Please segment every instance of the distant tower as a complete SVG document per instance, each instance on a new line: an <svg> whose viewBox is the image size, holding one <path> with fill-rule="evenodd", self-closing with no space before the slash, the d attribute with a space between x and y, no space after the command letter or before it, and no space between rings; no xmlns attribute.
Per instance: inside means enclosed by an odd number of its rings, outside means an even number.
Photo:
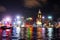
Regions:
<svg viewBox="0 0 60 40"><path fill-rule="evenodd" d="M40 10L39 9L38 15L38 19L42 24L42 14Z"/></svg>
<svg viewBox="0 0 60 40"><path fill-rule="evenodd" d="M40 10L39 9L38 16L36 22L37 25L42 25L42 14Z"/></svg>

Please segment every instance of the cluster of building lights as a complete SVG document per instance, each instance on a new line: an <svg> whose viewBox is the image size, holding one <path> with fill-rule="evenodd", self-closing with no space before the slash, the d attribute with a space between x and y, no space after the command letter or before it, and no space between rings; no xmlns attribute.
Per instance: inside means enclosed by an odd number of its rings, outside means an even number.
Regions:
<svg viewBox="0 0 60 40"><path fill-rule="evenodd" d="M46 16L48 17L42 16L42 14L40 10L39 9L38 16L36 23L38 25L42 25L43 20L48 19L48 20L52 20L52 16Z"/></svg>
<svg viewBox="0 0 60 40"><path fill-rule="evenodd" d="M36 24L41 25L42 24L42 20L46 19L45 16L42 16L40 9L38 13L38 18L36 19L38 19L36 23ZM16 20L12 23L15 25L16 24L21 24L21 20L23 19L20 19L25 17L17 16L16 15L15 19ZM3 22L8 23L6 22L10 22L11 23L13 19L10 17L5 17L4 19L3 17ZM33 20L33 18L31 17L29 17L25 19L23 20ZM52 18L52 16L47 16L47 17L50 21Z"/></svg>

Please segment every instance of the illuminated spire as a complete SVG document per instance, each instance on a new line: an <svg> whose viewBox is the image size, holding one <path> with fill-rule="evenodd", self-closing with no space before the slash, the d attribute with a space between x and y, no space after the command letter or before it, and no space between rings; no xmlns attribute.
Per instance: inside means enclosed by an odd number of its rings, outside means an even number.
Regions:
<svg viewBox="0 0 60 40"><path fill-rule="evenodd" d="M41 14L40 8L38 13Z"/></svg>
<svg viewBox="0 0 60 40"><path fill-rule="evenodd" d="M42 18L41 12L39 8L38 14L38 18Z"/></svg>
<svg viewBox="0 0 60 40"><path fill-rule="evenodd" d="M40 9L38 12L38 16L36 24L39 25L43 24L42 23L42 15Z"/></svg>

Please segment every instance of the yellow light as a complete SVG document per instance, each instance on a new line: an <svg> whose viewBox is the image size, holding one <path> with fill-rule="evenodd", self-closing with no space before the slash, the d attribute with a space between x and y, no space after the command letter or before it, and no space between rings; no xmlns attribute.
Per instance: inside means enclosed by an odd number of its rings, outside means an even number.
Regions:
<svg viewBox="0 0 60 40"><path fill-rule="evenodd" d="M41 25L42 23L39 21L37 21L37 25Z"/></svg>
<svg viewBox="0 0 60 40"><path fill-rule="evenodd" d="M32 18L28 18L31 20L32 20Z"/></svg>
<svg viewBox="0 0 60 40"><path fill-rule="evenodd" d="M42 15L38 15L38 18L42 18Z"/></svg>
<svg viewBox="0 0 60 40"><path fill-rule="evenodd" d="M40 17L41 18L42 18L41 14Z"/></svg>
<svg viewBox="0 0 60 40"><path fill-rule="evenodd" d="M4 24L1 25L4 26Z"/></svg>
<svg viewBox="0 0 60 40"><path fill-rule="evenodd" d="M28 20L34 20L30 17L28 18L26 19Z"/></svg>

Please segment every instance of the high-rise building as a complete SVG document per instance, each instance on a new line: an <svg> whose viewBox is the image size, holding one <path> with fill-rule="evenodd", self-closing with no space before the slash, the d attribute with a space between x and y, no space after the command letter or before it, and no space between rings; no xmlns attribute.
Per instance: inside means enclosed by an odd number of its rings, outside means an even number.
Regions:
<svg viewBox="0 0 60 40"><path fill-rule="evenodd" d="M40 10L39 9L38 16L36 21L37 27L37 40L41 40L40 39L42 40L42 14Z"/></svg>
<svg viewBox="0 0 60 40"><path fill-rule="evenodd" d="M40 10L39 10L37 19L36 20L36 24L40 26L42 25L42 14Z"/></svg>

